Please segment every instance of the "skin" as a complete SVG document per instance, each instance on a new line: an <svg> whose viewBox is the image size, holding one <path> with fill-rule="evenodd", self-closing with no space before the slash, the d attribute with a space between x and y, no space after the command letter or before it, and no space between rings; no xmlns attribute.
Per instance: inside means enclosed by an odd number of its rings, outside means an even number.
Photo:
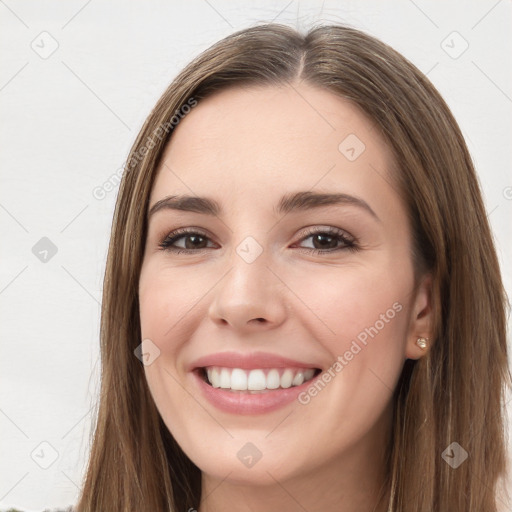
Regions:
<svg viewBox="0 0 512 512"><path fill-rule="evenodd" d="M311 510L362 511L387 510L385 497L377 504L385 475L384 449L392 433L392 396L406 358L417 359L426 353L415 344L417 336L428 336L431 317L429 276L422 276L415 285L407 211L391 178L392 154L370 120L352 104L327 91L300 82L290 86L228 89L204 100L181 121L165 151L150 197L150 207L168 195L185 194L212 197L225 210L218 216L161 209L150 220L139 287L142 340L148 338L161 350L158 358L145 368L148 385L162 418L186 454L202 470L203 490L200 512L224 510L236 500L238 511ZM270 413L248 416L221 412L201 396L187 365L200 356L228 350L245 353L263 351L313 363L324 370L331 366L365 328L372 326L396 302L403 307L306 406L295 402ZM355 205L334 205L278 216L272 210L284 193L308 190L345 193L365 200L380 220ZM303 233L304 227L336 227L356 238L359 250L335 250L322 254L307 253L307 249L343 247L341 242L321 246L316 237ZM176 254L157 247L172 230L188 227L200 228L208 237L196 250L188 237L176 241L174 246L191 248L187 254ZM348 134L356 134L366 149L352 162L337 148ZM235 250L250 235L262 246L263 253L249 265ZM236 453L249 441L261 451L263 457L250 469L241 463Z"/></svg>

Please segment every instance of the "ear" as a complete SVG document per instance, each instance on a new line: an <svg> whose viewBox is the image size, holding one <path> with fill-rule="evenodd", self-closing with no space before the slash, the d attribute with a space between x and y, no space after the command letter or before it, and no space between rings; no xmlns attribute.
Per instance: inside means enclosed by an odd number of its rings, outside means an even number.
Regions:
<svg viewBox="0 0 512 512"><path fill-rule="evenodd" d="M408 359L418 359L425 355L430 350L432 341L431 337L432 321L432 278L431 274L427 274L421 279L412 304L411 313L407 338L405 356ZM417 343L417 339L420 338L429 338L426 348L422 349Z"/></svg>

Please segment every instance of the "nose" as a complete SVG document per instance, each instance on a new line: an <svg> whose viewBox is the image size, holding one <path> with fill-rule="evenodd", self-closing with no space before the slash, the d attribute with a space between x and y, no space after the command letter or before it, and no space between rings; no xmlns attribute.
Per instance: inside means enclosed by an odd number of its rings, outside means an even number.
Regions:
<svg viewBox="0 0 512 512"><path fill-rule="evenodd" d="M269 267L267 259L263 254L250 264L234 252L230 268L214 289L214 295L208 313L211 320L220 327L236 329L239 333L273 329L284 323L286 316L286 287L281 279L277 278L277 272Z"/></svg>

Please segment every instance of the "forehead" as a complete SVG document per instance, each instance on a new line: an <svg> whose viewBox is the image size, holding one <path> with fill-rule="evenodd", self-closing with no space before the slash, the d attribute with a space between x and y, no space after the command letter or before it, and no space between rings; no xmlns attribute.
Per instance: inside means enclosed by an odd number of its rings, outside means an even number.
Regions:
<svg viewBox="0 0 512 512"><path fill-rule="evenodd" d="M255 197L270 197L274 192L299 189L330 190L360 192L365 189L388 186L390 195L394 193L389 174L393 158L389 148L370 119L359 109L348 101L328 91L304 84L275 87L230 88L201 101L178 125L164 153L152 193L152 203L168 193L187 194L228 194L249 200Z"/></svg>

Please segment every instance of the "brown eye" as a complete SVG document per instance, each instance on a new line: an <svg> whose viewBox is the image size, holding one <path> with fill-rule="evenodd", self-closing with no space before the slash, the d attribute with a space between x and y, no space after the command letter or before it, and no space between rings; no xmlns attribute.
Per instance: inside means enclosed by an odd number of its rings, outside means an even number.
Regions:
<svg viewBox="0 0 512 512"><path fill-rule="evenodd" d="M164 250L180 252L191 252L207 248L207 246L209 239L205 234L196 231L182 230L171 232L159 245L159 247ZM184 245L177 245L178 242Z"/></svg>
<svg viewBox="0 0 512 512"><path fill-rule="evenodd" d="M316 234L312 236L313 244L316 249L335 249L339 242L339 238L331 235L323 234Z"/></svg>
<svg viewBox="0 0 512 512"><path fill-rule="evenodd" d="M304 241L311 238L312 247L300 247L308 252L319 253L323 253L334 252L345 249L356 250L357 248L355 240L341 230L334 228L320 228L309 232L300 240Z"/></svg>

